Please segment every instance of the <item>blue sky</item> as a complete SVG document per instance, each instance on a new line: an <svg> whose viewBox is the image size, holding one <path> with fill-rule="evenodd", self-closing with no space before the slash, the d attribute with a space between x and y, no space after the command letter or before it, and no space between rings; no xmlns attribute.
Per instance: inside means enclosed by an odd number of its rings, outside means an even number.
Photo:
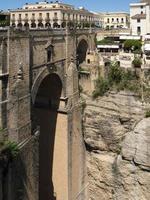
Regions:
<svg viewBox="0 0 150 200"><path fill-rule="evenodd" d="M84 6L86 8L87 8L92 11L128 11L129 9L129 3L136 2L138 2L138 0L64 0L60 2L63 2L67 3L77 6L75 7ZM22 7L23 4L27 2L29 3L38 2L38 0L0 0L0 9L5 10L11 8L15 8Z"/></svg>

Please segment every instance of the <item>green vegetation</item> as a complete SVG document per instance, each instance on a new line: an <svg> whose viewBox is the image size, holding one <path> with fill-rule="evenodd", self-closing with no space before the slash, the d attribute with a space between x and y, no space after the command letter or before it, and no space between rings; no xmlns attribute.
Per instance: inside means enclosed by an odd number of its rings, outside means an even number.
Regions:
<svg viewBox="0 0 150 200"><path fill-rule="evenodd" d="M145 114L145 117L148 118L150 117L150 110L147 110Z"/></svg>
<svg viewBox="0 0 150 200"><path fill-rule="evenodd" d="M93 97L94 99L98 97L99 96L103 96L109 89L109 85L108 81L104 79L101 77L99 77L96 81L95 90L93 92Z"/></svg>
<svg viewBox="0 0 150 200"><path fill-rule="evenodd" d="M126 40L124 43L124 49L128 51L130 50L134 52L140 52L141 50L142 45L141 41L137 40Z"/></svg>
<svg viewBox="0 0 150 200"><path fill-rule="evenodd" d="M97 41L97 45L109 45L114 44L114 41L110 39L106 39L108 38L104 39L99 41Z"/></svg>
<svg viewBox="0 0 150 200"><path fill-rule="evenodd" d="M9 25L9 21L7 20L0 20L0 27L10 26Z"/></svg>
<svg viewBox="0 0 150 200"><path fill-rule="evenodd" d="M4 131L1 127L0 130L0 151L1 157L0 155L1 159L4 155L5 158L5 156L10 159L11 159L15 158L18 154L19 152L19 148L17 143L16 142L12 142L7 140L4 135Z"/></svg>
<svg viewBox="0 0 150 200"><path fill-rule="evenodd" d="M132 62L133 66L136 68L140 68L142 64L142 62L141 58L137 57L136 56Z"/></svg>
<svg viewBox="0 0 150 200"><path fill-rule="evenodd" d="M17 143L16 142L12 142L9 141L5 142L4 147L4 151L8 153L11 158L16 158L19 152L19 148Z"/></svg>
<svg viewBox="0 0 150 200"><path fill-rule="evenodd" d="M93 98L97 98L99 96L103 96L107 91L111 90L115 90L119 91L124 90L131 91L139 95L141 91L141 86L139 77L137 77L135 72L127 70L128 71L126 71L119 67L119 65L115 63L116 64L111 64L110 69L109 67L108 77L105 79L101 77L100 77L96 80L95 89L93 92Z"/></svg>

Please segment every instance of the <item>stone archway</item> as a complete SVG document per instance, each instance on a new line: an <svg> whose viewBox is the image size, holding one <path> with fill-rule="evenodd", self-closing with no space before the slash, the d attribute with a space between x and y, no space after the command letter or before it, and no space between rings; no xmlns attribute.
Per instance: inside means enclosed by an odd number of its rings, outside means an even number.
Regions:
<svg viewBox="0 0 150 200"><path fill-rule="evenodd" d="M89 47L88 43L85 39L81 39L83 40L80 40L79 44L78 42L77 50L78 64L79 64L83 63L86 59L86 55Z"/></svg>
<svg viewBox="0 0 150 200"><path fill-rule="evenodd" d="M62 92L63 86L60 78L56 73L52 73L47 74L43 79L39 81L38 87L34 91L35 93L33 99L33 129L39 129L40 133L39 142L39 200L45 200L68 199L68 193L67 189L68 181L68 165L67 150L68 146L67 141L67 115L63 115L62 113L59 113L60 103L60 99Z"/></svg>

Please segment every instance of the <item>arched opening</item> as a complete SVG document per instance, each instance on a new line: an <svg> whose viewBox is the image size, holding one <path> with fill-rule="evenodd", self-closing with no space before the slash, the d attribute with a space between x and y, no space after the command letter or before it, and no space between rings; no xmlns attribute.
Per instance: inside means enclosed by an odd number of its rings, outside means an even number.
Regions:
<svg viewBox="0 0 150 200"><path fill-rule="evenodd" d="M63 22L61 25L62 28L65 28L66 26L66 22Z"/></svg>
<svg viewBox="0 0 150 200"><path fill-rule="evenodd" d="M56 21L53 25L53 28L59 28L58 22L57 24Z"/></svg>
<svg viewBox="0 0 150 200"><path fill-rule="evenodd" d="M48 21L45 25L45 28L50 28L51 26L51 25Z"/></svg>
<svg viewBox="0 0 150 200"><path fill-rule="evenodd" d="M39 22L38 25L39 28L43 28L44 26L42 22Z"/></svg>
<svg viewBox="0 0 150 200"><path fill-rule="evenodd" d="M84 63L83 62L86 60L86 56L88 48L88 44L86 40L82 39L79 43L77 49L77 54L78 64Z"/></svg>
<svg viewBox="0 0 150 200"><path fill-rule="evenodd" d="M24 25L24 27L28 28L29 27L29 23L26 22Z"/></svg>
<svg viewBox="0 0 150 200"><path fill-rule="evenodd" d="M16 27L16 24L14 23L12 23L12 27Z"/></svg>
<svg viewBox="0 0 150 200"><path fill-rule="evenodd" d="M54 182L53 176L59 175L61 172L59 166L58 160L56 165L56 162L54 167L54 165L56 153L56 151L54 156L54 154L56 142L57 127L60 122L58 119L59 115L58 112L62 90L62 84L60 79L58 75L54 74L48 74L44 79L40 85L37 92L33 108L33 115L32 119L33 123L33 130L37 130L38 129L40 130L39 147L39 200L56 200L58 195L54 193L58 190L55 187L56 184ZM54 168L57 168L58 165L57 173L54 174ZM63 136L64 132L61 128L61 135ZM63 124L59 124L59 127L63 127ZM61 163L61 159L57 158ZM58 186L61 188L61 185ZM60 152L61 158L62 156ZM61 153L61 148L60 151Z"/></svg>
<svg viewBox="0 0 150 200"><path fill-rule="evenodd" d="M36 28L36 23L32 22L34 23L31 23L31 28Z"/></svg>
<svg viewBox="0 0 150 200"><path fill-rule="evenodd" d="M22 28L22 23L18 23L17 27Z"/></svg>

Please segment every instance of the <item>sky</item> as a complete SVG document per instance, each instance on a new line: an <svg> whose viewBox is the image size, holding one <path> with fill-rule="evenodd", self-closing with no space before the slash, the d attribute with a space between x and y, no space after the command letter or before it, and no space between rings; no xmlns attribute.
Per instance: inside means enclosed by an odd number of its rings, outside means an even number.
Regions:
<svg viewBox="0 0 150 200"><path fill-rule="evenodd" d="M61 2L68 3L73 5L77 7L82 6L86 8L91 11L104 11L108 12L113 11L129 11L129 4L132 3L138 2L140 0L61 0ZM23 6L26 2L31 3L38 2L38 0L0 0L0 10L4 10L14 8L19 8ZM52 0L48 0L50 1Z"/></svg>

